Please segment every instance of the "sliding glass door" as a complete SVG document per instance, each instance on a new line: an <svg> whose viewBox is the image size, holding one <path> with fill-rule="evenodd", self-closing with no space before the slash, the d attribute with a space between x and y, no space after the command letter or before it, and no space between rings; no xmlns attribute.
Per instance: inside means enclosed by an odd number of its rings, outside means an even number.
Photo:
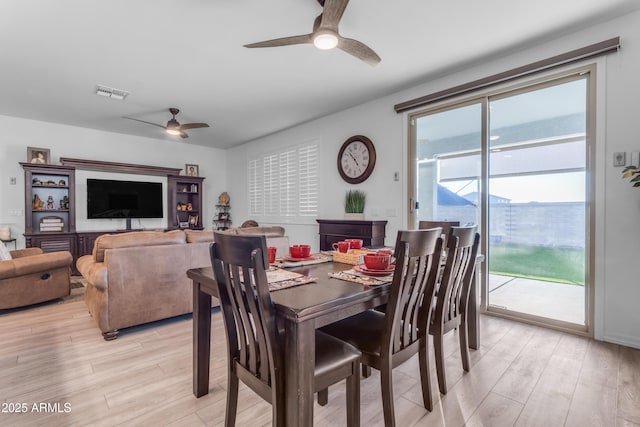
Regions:
<svg viewBox="0 0 640 427"><path fill-rule="evenodd" d="M576 74L478 98L414 114L410 117L412 134L411 162L414 187L410 222L415 227L420 220L451 220L466 224L477 224L482 235L485 260L483 267L483 302L488 311L581 331L587 331L589 272L588 151L588 73Z"/></svg>

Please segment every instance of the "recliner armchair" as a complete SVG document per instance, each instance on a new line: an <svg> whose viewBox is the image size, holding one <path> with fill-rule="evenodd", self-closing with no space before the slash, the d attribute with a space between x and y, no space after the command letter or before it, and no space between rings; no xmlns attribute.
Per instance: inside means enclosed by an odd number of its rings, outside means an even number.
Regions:
<svg viewBox="0 0 640 427"><path fill-rule="evenodd" d="M70 266L72 262L72 255L68 252L59 252L45 253L39 248L28 248L10 251L12 259L0 261L0 309L7 309L21 307L46 301L70 295Z"/></svg>

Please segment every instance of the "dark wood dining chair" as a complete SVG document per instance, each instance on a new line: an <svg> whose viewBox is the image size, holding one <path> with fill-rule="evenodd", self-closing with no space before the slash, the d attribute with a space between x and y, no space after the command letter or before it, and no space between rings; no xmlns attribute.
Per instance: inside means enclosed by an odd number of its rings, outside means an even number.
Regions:
<svg viewBox="0 0 640 427"><path fill-rule="evenodd" d="M431 319L429 334L433 335L434 350L439 389L442 394L447 394L443 340L444 335L454 329L458 329L461 357L464 370L468 372L470 368L470 362L468 342L467 309L479 243L479 235L474 227L452 227L448 238L446 260L437 292L436 302Z"/></svg>
<svg viewBox="0 0 640 427"><path fill-rule="evenodd" d="M443 250L446 250L447 246L447 237L450 233L452 227L456 226L460 226L460 221L435 221L425 220L423 221L419 221L418 225L418 229L429 229L438 227L442 228L443 242Z"/></svg>
<svg viewBox="0 0 640 427"><path fill-rule="evenodd" d="M228 359L228 380L225 425L229 427L234 426L237 410L239 379L272 405L272 426L284 426L285 414L283 335L277 326L275 309L270 296L266 272L269 267L267 256L265 236L249 236L215 233L215 241L210 247L212 265L219 293L227 339ZM350 344L318 331L316 337L314 392L327 389L331 385L346 378L347 426L358 426L360 421L360 387L359 382L360 352Z"/></svg>
<svg viewBox="0 0 640 427"><path fill-rule="evenodd" d="M392 377L392 370L418 353L424 406L431 411L433 407L433 398L431 393L428 351L428 335L426 326L430 322L431 306L422 301L433 301L439 257L442 242L440 229L426 230L398 231L395 252L396 262L389 300L386 307L386 312L371 310L323 327L323 331L352 344L361 351L363 364L378 369L380 373L385 426L394 426L395 422Z"/></svg>

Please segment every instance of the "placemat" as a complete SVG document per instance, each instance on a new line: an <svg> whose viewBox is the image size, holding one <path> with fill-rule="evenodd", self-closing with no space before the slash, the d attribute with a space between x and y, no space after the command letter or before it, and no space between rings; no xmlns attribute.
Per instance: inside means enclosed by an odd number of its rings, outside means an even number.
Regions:
<svg viewBox="0 0 640 427"><path fill-rule="evenodd" d="M374 286L385 284L392 282L393 276L392 274L388 276L378 277L371 277L351 269L339 272L329 273L330 277L342 280L358 283L365 285Z"/></svg>
<svg viewBox="0 0 640 427"><path fill-rule="evenodd" d="M301 267L299 266L318 264L332 261L332 257L322 254L312 254L309 260L299 261L290 261L283 259L276 260L276 265L283 268L292 267Z"/></svg>
<svg viewBox="0 0 640 427"><path fill-rule="evenodd" d="M285 270L271 266L266 273L270 291L275 291L312 282L316 280L316 278Z"/></svg>

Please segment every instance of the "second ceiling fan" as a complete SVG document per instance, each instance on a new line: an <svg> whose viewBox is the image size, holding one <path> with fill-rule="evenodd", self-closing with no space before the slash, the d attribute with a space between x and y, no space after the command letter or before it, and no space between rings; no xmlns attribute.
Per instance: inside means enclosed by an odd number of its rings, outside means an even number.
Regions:
<svg viewBox="0 0 640 427"><path fill-rule="evenodd" d="M159 124L134 118L130 117L124 117L124 118L160 127L165 129L166 133L175 136L179 136L182 138L188 138L188 135L184 131L188 129L203 128L209 127L208 123L189 123L181 124L177 121L175 117L180 111L178 108L169 108L169 112L174 116L167 122L166 126Z"/></svg>
<svg viewBox="0 0 640 427"><path fill-rule="evenodd" d="M339 33L338 26L349 0L317 0L323 7L323 12L315 19L312 33L308 34L281 38L260 42L244 45L248 48L254 48L275 47L302 44L314 44L317 48L325 50L336 47L373 66L377 65L381 59L373 50L363 43L357 40L342 37Z"/></svg>

